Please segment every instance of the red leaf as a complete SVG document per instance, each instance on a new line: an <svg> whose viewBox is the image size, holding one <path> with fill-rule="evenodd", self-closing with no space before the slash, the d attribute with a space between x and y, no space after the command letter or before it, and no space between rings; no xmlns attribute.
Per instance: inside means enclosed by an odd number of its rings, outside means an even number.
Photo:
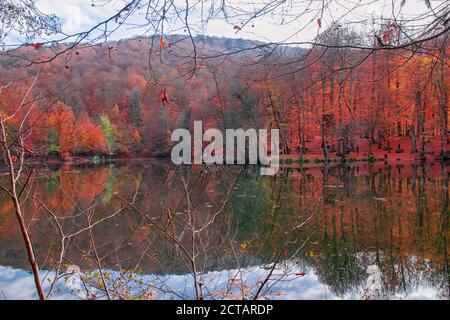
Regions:
<svg viewBox="0 0 450 320"><path fill-rule="evenodd" d="M397 29L397 25L394 23L390 23L388 26L388 28L395 29Z"/></svg>
<svg viewBox="0 0 450 320"><path fill-rule="evenodd" d="M306 273L304 272L298 272L294 274L301 277L302 277L306 275Z"/></svg>
<svg viewBox="0 0 450 320"><path fill-rule="evenodd" d="M172 44L170 42L168 45L168 48L172 48Z"/></svg>
<svg viewBox="0 0 450 320"><path fill-rule="evenodd" d="M165 104L169 102L167 91L168 90L165 89L161 90L160 94L160 98L164 106L165 106Z"/></svg>
<svg viewBox="0 0 450 320"><path fill-rule="evenodd" d="M317 19L317 23L319 27L320 29L321 27L321 19L319 18Z"/></svg>
<svg viewBox="0 0 450 320"><path fill-rule="evenodd" d="M11 159L14 163L15 162L17 161L17 157L16 156L12 156Z"/></svg>
<svg viewBox="0 0 450 320"><path fill-rule="evenodd" d="M38 49L42 47L43 45L40 43L35 43L31 45L36 49Z"/></svg>

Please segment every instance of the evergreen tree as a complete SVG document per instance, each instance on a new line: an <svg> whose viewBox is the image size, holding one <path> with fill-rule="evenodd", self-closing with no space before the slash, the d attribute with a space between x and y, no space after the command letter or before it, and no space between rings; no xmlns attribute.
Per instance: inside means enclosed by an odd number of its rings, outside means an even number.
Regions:
<svg viewBox="0 0 450 320"><path fill-rule="evenodd" d="M131 90L130 101L130 118L134 125L139 126L142 124L142 120L141 99L141 93L140 89L135 87Z"/></svg>

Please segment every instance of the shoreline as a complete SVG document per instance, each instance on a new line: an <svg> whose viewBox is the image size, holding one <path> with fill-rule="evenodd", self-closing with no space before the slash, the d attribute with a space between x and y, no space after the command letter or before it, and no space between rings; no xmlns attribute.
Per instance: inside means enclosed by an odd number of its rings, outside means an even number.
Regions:
<svg viewBox="0 0 450 320"><path fill-rule="evenodd" d="M407 165L433 163L441 163L446 165L450 165L450 158L445 158L437 157L427 154L425 159L421 159L418 154L410 154L400 153L402 154L391 153L387 157L376 155L370 157L367 155L347 155L345 159L335 156L330 156L327 164L320 155L303 155L303 160L299 154L279 155L279 163L280 167L301 167L302 164L305 167L310 167L311 165L323 167L327 165L330 166L334 165L364 163L370 164L379 163L385 163L389 165ZM146 161L166 161L170 163L170 157L149 156L116 157L95 159L92 157L83 156L67 160L57 159L41 160L37 162L50 165L98 165L119 162ZM219 164L218 166L227 165L225 164ZM28 159L24 162L30 162ZM259 166L259 164L253 164Z"/></svg>

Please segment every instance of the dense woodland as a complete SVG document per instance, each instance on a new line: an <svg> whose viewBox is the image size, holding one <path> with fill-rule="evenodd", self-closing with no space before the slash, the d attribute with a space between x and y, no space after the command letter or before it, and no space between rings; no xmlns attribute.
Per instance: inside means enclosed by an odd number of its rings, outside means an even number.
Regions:
<svg viewBox="0 0 450 320"><path fill-rule="evenodd" d="M270 292L278 282L292 286L290 280L317 275L318 280L339 298L353 292L365 299L409 298L425 290L434 298L449 298L448 211L449 107L449 52L450 11L448 1L358 1L348 7L340 1L205 1L95 0L54 5L33 0L0 0L0 146L2 150L0 184L0 272L1 297L7 299L28 291L20 279L13 276L10 267L31 268L35 291L27 298L49 299L68 289L66 298L99 299L157 299L168 293L171 299L266 299L284 292ZM174 166L168 158L172 148L171 133L178 128L191 129L201 119L204 129L279 129L282 168L272 177L260 176L254 166ZM172 274L187 274L184 292L168 285ZM142 282L136 275L145 272L157 275L157 281ZM207 281L213 270L225 270L224 276ZM240 271L247 268L253 280L249 282ZM209 34L228 35L233 38L205 36ZM370 165L347 162L367 161ZM75 278L78 288L71 287Z"/></svg>
<svg viewBox="0 0 450 320"><path fill-rule="evenodd" d="M12 50L0 56L0 83L12 82L1 94L0 107L3 112L12 115L33 81L34 103L28 122L32 128L29 146L32 150L68 160L76 156L100 155L114 157L147 156L168 156L171 147L170 134L173 129L191 126L194 120L203 120L205 128L280 128L281 153L326 159L335 157L342 158L355 154L372 157L377 149L384 152L413 153L422 159L428 154L434 157L448 156L448 107L449 101L448 42L446 38L436 38L416 48L392 51L384 49L367 51L357 47L368 38L348 28L339 26L322 32L314 49L277 46L248 40L196 36L195 41L198 57L194 62L189 55L192 49L191 39L180 35L161 38L139 37L96 45L81 46L65 51L65 55L54 55L71 46L34 44ZM395 40L397 30L395 24L389 24L381 34L385 43ZM20 110L12 121L21 122ZM43 63L28 64L36 59ZM375 45L379 38L373 38Z"/></svg>

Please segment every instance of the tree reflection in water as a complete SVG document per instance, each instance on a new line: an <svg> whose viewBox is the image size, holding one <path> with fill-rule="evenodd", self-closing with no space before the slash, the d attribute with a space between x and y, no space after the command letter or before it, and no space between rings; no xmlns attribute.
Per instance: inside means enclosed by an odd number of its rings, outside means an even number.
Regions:
<svg viewBox="0 0 450 320"><path fill-rule="evenodd" d="M61 281L70 276L66 271L68 266L79 266L89 294L83 298L105 298L108 292L112 298L158 298L162 293L164 297L205 299L216 298L250 299L256 297L289 298L293 283L307 282L314 277L328 289L329 297L364 298L368 266L377 265L382 273L382 288L379 298L402 298L411 296L420 288L429 287L436 291L440 298L449 298L448 225L448 167L435 164L389 167L382 164L341 167L296 169L282 170L276 177L260 176L258 168L222 167L176 167L157 161L136 161L99 167L58 167L39 170L24 206L40 268L51 271L45 281L52 283L56 273ZM27 261L9 202L2 198L0 202L0 265L28 269ZM176 275L189 274L182 288L169 287ZM155 276L148 283L142 279L141 274L151 274Z"/></svg>

